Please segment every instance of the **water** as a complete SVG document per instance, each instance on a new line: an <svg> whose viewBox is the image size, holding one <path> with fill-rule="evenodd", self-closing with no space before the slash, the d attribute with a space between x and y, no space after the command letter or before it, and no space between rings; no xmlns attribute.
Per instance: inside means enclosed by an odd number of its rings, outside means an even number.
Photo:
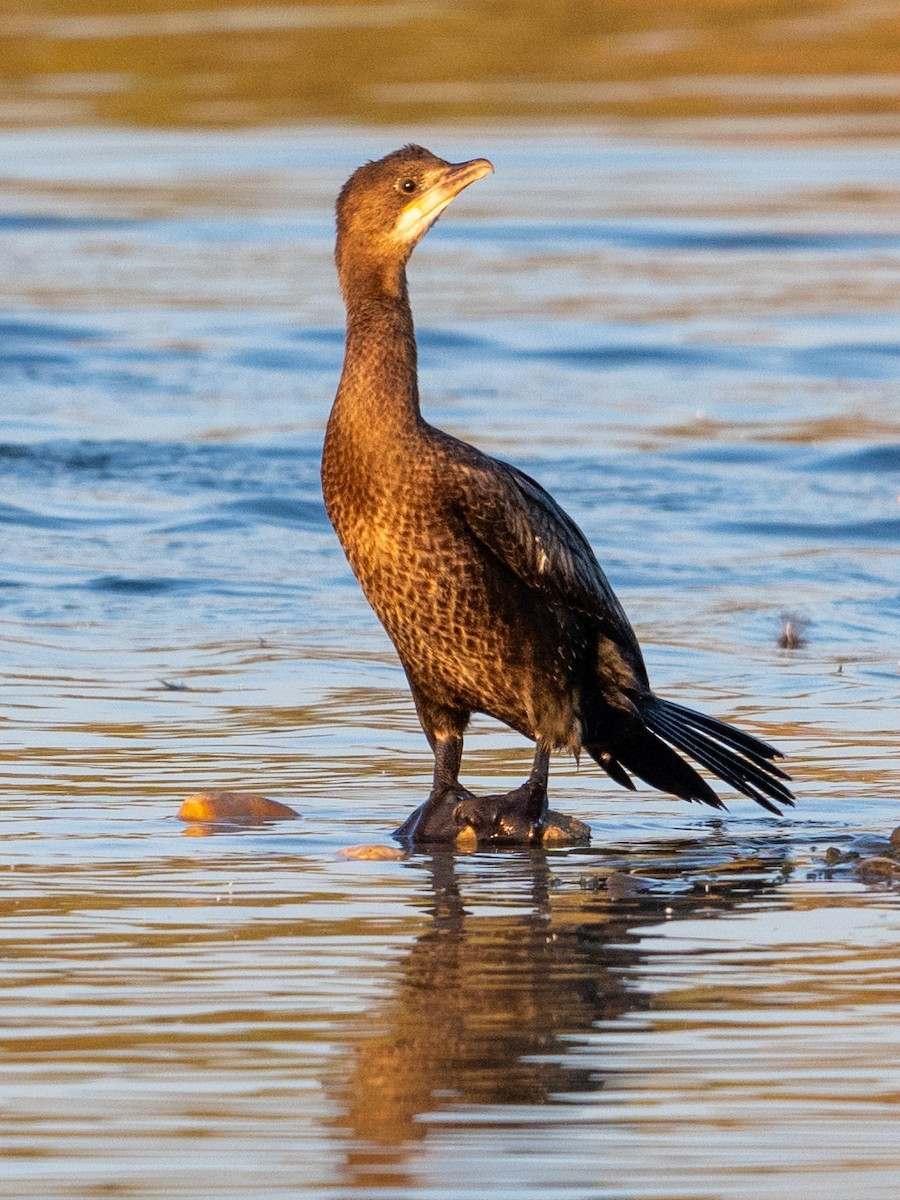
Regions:
<svg viewBox="0 0 900 1200"><path fill-rule="evenodd" d="M15 1197L316 1197L726 1200L895 1195L900 913L892 884L863 882L852 858L877 852L899 821L896 724L900 453L896 154L880 143L636 143L577 132L418 131L418 138L449 158L491 156L498 172L462 195L417 252L410 272L428 416L537 475L587 531L639 632L658 691L741 723L787 751L799 807L781 821L734 797L724 819L644 790L637 799L561 757L552 767L553 806L592 823L591 849L348 862L343 847L380 842L426 794L431 764L398 664L347 569L320 505L318 447L340 365L342 316L331 264L333 195L355 164L393 148L389 134L324 130L224 133L4 132L0 194L0 586L3 1029L0 1195ZM294 805L301 821L207 835L174 817L185 794L214 786L258 790ZM466 781L494 792L524 775L530 748L486 719L467 738ZM802 647L779 648L784 621L806 630Z"/></svg>

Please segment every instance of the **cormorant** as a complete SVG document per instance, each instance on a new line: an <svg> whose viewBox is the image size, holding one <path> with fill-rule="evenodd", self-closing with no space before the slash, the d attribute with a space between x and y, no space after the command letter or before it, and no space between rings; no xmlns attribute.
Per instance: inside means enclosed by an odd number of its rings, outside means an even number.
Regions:
<svg viewBox="0 0 900 1200"><path fill-rule="evenodd" d="M619 785L634 789L629 772L664 792L721 809L722 801L674 746L771 812L793 803L784 772L772 763L780 752L742 730L654 695L635 634L583 533L548 493L529 476L428 424L420 414L415 337L405 267L417 243L460 190L494 170L486 159L450 164L413 144L357 169L337 200L336 264L347 313L345 360L325 439L321 474L326 508L353 570L399 654L434 761L433 787L427 799L395 833L404 842L450 842L468 828L483 844L538 842L546 822L549 756L554 749L585 750ZM464 730L474 712L490 714L537 744L527 782L504 796L476 797L459 782Z"/></svg>

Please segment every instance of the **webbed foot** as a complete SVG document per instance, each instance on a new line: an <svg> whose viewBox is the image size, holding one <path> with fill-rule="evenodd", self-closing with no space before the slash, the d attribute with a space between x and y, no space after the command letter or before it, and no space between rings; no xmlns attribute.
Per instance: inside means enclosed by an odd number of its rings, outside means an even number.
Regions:
<svg viewBox="0 0 900 1200"><path fill-rule="evenodd" d="M467 826L467 822L459 818L459 810L463 804L477 803L473 793L457 784L438 790L433 790L426 801L421 805L394 831L393 836L406 845L429 843L453 843Z"/></svg>
<svg viewBox="0 0 900 1200"><path fill-rule="evenodd" d="M475 837L479 846L517 846L540 845L548 814L547 789L543 783L530 780L509 793L466 799L459 804L455 816L462 829L468 828Z"/></svg>
<svg viewBox="0 0 900 1200"><path fill-rule="evenodd" d="M394 836L405 844L444 843L473 843L479 846L522 846L540 844L547 819L547 793L544 784L530 780L512 792L482 797L477 797L458 785L432 792L428 799L395 831Z"/></svg>

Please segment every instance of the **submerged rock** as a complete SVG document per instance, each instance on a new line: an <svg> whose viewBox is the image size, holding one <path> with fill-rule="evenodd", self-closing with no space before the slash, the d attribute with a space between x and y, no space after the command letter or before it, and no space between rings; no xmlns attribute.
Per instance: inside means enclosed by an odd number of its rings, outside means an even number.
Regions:
<svg viewBox="0 0 900 1200"><path fill-rule="evenodd" d="M408 857L408 853L401 848L378 844L362 844L344 848L338 851L338 858L353 860L384 861L402 861Z"/></svg>
<svg viewBox="0 0 900 1200"><path fill-rule="evenodd" d="M626 899L652 890L658 885L659 881L639 877L629 873L618 871L612 871L606 878L606 888L611 899L615 901Z"/></svg>
<svg viewBox="0 0 900 1200"><path fill-rule="evenodd" d="M258 794L216 790L194 793L185 800L178 811L177 818L189 823L255 824L276 820L297 818L301 814L287 805Z"/></svg>
<svg viewBox="0 0 900 1200"><path fill-rule="evenodd" d="M886 856L873 856L860 861L856 869L860 879L864 882L876 882L900 878L900 861Z"/></svg>

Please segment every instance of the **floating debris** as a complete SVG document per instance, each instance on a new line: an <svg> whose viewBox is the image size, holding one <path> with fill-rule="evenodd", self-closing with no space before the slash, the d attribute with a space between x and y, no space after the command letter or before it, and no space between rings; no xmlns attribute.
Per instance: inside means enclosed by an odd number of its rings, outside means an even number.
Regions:
<svg viewBox="0 0 900 1200"><path fill-rule="evenodd" d="M782 623L781 631L777 641L778 647L786 649L793 649L800 648L806 645L806 639L805 635L810 623L809 618L789 613L782 613L780 618Z"/></svg>

